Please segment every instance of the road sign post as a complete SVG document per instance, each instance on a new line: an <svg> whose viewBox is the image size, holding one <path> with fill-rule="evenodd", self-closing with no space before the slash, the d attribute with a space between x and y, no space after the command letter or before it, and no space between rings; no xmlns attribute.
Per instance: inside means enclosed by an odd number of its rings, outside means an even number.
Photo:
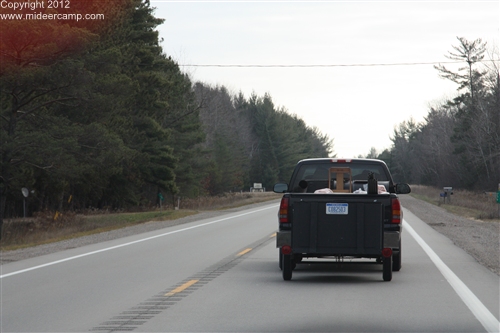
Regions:
<svg viewBox="0 0 500 333"><path fill-rule="evenodd" d="M160 212L162 212L162 202L164 199L164 198L161 192L158 192L159 203L160 207Z"/></svg>
<svg viewBox="0 0 500 333"><path fill-rule="evenodd" d="M26 217L26 198L27 198L29 194L29 190L27 188L23 187L21 190L23 195L23 215L25 219Z"/></svg>

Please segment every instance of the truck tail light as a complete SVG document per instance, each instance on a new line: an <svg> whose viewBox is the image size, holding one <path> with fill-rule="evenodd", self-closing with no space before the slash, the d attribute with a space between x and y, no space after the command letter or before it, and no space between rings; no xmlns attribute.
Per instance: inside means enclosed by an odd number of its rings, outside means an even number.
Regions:
<svg viewBox="0 0 500 333"><path fill-rule="evenodd" d="M292 249L291 246L287 245L285 245L281 247L281 250L282 254L287 255L291 254L292 253Z"/></svg>
<svg viewBox="0 0 500 333"><path fill-rule="evenodd" d="M392 216L391 223L398 224L400 224L403 219L403 213L401 209L401 205L399 199L397 198L393 198L392 201Z"/></svg>
<svg viewBox="0 0 500 333"><path fill-rule="evenodd" d="M289 198L285 197L283 197L280 204L279 213L278 215L280 224L281 223L289 223L288 211L289 205Z"/></svg>
<svg viewBox="0 0 500 333"><path fill-rule="evenodd" d="M383 248L382 251L382 255L384 258L388 258L392 256L393 252L391 248Z"/></svg>

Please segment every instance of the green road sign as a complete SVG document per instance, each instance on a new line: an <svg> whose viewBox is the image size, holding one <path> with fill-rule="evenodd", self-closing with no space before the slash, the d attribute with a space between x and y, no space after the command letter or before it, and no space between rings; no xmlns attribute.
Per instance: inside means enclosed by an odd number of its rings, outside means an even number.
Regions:
<svg viewBox="0 0 500 333"><path fill-rule="evenodd" d="M500 191L497 191L497 203L500 203Z"/></svg>

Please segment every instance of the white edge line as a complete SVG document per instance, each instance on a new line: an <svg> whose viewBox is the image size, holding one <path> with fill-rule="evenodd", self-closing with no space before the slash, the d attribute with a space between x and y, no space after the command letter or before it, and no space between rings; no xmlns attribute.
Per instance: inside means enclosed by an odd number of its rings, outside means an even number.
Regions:
<svg viewBox="0 0 500 333"><path fill-rule="evenodd" d="M500 323L496 318L482 303L472 292L453 272L440 258L432 249L417 233L409 224L407 221L404 221L404 229L406 229L422 248L430 258L455 291L487 331L491 333L500 332Z"/></svg>
<svg viewBox="0 0 500 333"><path fill-rule="evenodd" d="M277 207L277 205L273 205L268 207L250 211L250 212L239 214L224 218L218 220L197 225L186 228L157 235L122 244L98 250L86 253L51 262L44 264L21 270L9 273L2 275L0 275L0 279L16 275L27 272L46 267L77 259L96 254L139 243L162 237L185 231L202 227L247 215L269 209Z"/></svg>

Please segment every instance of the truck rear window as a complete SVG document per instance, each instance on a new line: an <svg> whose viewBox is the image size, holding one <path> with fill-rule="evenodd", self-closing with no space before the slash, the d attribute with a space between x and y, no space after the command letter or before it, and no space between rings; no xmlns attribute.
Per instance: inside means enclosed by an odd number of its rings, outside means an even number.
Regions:
<svg viewBox="0 0 500 333"><path fill-rule="evenodd" d="M300 191L299 182L302 180L309 182L313 182L322 185L314 186L317 188L323 187L328 187L328 183L329 167L347 167L351 169L352 177L352 181L367 181L369 173L373 173L375 178L380 182L388 182L389 180L382 165L374 164L342 164L338 163L332 164L327 164L324 163L320 164L304 164L300 166L297 173L294 178L293 184L290 185L293 192ZM293 190L298 188L299 190Z"/></svg>

